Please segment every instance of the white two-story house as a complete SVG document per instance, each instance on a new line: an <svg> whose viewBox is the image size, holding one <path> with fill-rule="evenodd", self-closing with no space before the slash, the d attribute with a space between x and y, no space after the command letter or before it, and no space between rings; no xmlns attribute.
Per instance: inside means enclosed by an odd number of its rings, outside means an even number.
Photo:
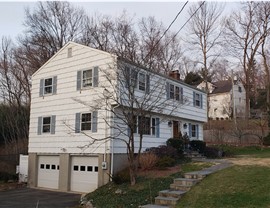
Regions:
<svg viewBox="0 0 270 208"><path fill-rule="evenodd" d="M245 89L240 78L235 76L233 80L231 79L214 82L208 82L208 86L209 92L208 96L209 108L209 114L208 112L209 119L216 120L225 120L233 118L243 118L245 114L246 106L246 94ZM205 90L205 82L202 82L196 87L202 90Z"/></svg>
<svg viewBox="0 0 270 208"><path fill-rule="evenodd" d="M133 93L138 97L147 98L146 105L154 111L145 118L137 117L136 122L138 127L134 133L134 138L138 142L138 132L143 132L142 152L147 148L166 144L167 139L179 136L179 132L187 133L191 139L203 140L203 123L207 121L206 109L207 103L206 94L200 90L183 83L175 73L170 77L152 72L145 68L138 66L106 52L98 50L72 42L69 42L39 69L32 77L32 92L29 139L29 162L28 183L30 187L37 187L53 189L63 191L90 192L105 184L110 180L109 176L123 168L127 159L126 155L127 149L125 142L130 134L129 129L121 119L123 105L127 105L128 110L133 110L128 106L131 101L127 93L129 89L123 83L131 83L134 88ZM124 67L127 76L125 82L121 82L122 76L120 72L120 65ZM163 108L151 108L156 105L163 104ZM139 129L139 123L143 123L143 130ZM132 72L136 69L137 74Z"/></svg>

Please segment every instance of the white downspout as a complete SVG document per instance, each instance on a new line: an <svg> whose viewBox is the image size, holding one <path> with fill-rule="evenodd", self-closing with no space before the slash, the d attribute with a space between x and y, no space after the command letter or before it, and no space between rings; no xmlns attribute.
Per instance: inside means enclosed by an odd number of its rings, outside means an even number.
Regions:
<svg viewBox="0 0 270 208"><path fill-rule="evenodd" d="M111 176L113 175L113 171L114 165L113 167L114 157L114 138L115 137L111 138L111 149L110 147L111 151L111 167L110 174ZM114 124L115 116L113 112L115 112L115 108L119 107L119 105L117 105L112 108L113 110L111 118L112 118L111 123L111 133L110 131L111 137L114 133L114 128L113 130ZM112 177L110 177L111 182L112 181Z"/></svg>

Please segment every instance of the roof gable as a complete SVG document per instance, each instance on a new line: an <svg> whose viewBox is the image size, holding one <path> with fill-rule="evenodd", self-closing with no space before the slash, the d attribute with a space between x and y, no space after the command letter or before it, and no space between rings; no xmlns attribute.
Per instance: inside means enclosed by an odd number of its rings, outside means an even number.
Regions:
<svg viewBox="0 0 270 208"><path fill-rule="evenodd" d="M71 46L78 46L87 48L89 50L96 51L96 52L105 54L109 56L113 56L113 55L107 52L100 50L92 48L91 47L76 43L72 41L70 41L67 43L59 50L44 64L31 76L33 77L37 74L45 67L46 67L46 65L58 56L62 51Z"/></svg>

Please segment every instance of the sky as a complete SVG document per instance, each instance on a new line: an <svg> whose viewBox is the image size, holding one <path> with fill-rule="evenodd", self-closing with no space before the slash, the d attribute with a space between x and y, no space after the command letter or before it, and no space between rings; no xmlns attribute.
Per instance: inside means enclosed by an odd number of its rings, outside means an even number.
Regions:
<svg viewBox="0 0 270 208"><path fill-rule="evenodd" d="M150 0L146 1L121 1L115 2L108 0L108 2L96 2L90 1L79 2L69 1L74 5L79 7L83 7L88 14L93 14L96 12L109 15L116 16L121 14L123 10L127 10L125 11L132 16L136 14L135 19L143 17L154 16L158 21L162 21L165 27L168 27L182 7L186 1L168 2L160 1L154 2ZM28 2L21 2L23 1L15 2L11 1L7 2L0 1L0 37L5 36L11 37L14 41L18 35L23 33L24 28L23 23L25 16L25 8L29 7L31 11L36 5L36 1ZM177 31L184 23L188 18L187 10L190 5L194 4L194 1L188 3L186 7L172 26L172 30ZM239 8L239 4L234 2L226 1L225 6L224 14L226 14L232 10Z"/></svg>

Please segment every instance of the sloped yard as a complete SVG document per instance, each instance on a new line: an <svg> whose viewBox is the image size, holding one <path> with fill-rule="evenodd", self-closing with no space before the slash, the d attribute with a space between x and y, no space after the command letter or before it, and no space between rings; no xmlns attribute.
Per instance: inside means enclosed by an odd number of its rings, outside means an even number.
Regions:
<svg viewBox="0 0 270 208"><path fill-rule="evenodd" d="M179 208L183 207L196 208L201 207L214 208L218 207L227 208L243 207L244 208L257 208L270 207L270 164L270 149L267 148L262 150L259 148L249 147L247 148L241 148L235 149L236 157L227 159L236 165L234 166L211 175L207 177L200 183L194 187L182 198L177 206Z"/></svg>
<svg viewBox="0 0 270 208"><path fill-rule="evenodd" d="M187 163L180 166L176 166L176 168L166 169L168 170L162 170L148 171L140 172L140 176L136 185L131 187L128 182L120 185L117 185L113 183L110 183L87 195L87 198L92 201L92 204L97 208L122 208L137 207L144 204L153 203L155 198L160 190L168 189L174 178L178 177L186 172L194 171L203 169L212 165L211 163L194 162L190 163Z"/></svg>
<svg viewBox="0 0 270 208"><path fill-rule="evenodd" d="M270 171L270 167L264 166L253 165L249 166L245 166L235 165L235 166L221 171L207 177L199 184L191 189L180 201L177 207L179 208L182 207L196 208L201 207L214 208L219 207L226 208L243 207L247 208L256 207L260 208L265 207L270 207L270 179L269 175Z"/></svg>

